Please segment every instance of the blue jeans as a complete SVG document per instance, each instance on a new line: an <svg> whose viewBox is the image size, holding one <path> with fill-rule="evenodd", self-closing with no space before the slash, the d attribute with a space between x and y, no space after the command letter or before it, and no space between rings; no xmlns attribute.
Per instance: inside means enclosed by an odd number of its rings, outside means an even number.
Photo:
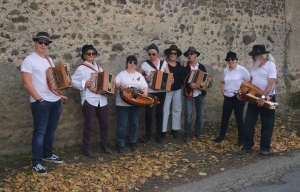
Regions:
<svg viewBox="0 0 300 192"><path fill-rule="evenodd" d="M261 128L261 135L260 146L261 150L266 151L270 151L270 145L273 132L275 117L275 110L264 108L266 107L258 107L257 104L253 104L249 103L248 106L245 119L244 126L244 148L248 150L252 148L254 144L253 138L254 138L255 131L255 127L258 117L260 114L262 127ZM272 102L276 102L275 96L274 94L271 100Z"/></svg>
<svg viewBox="0 0 300 192"><path fill-rule="evenodd" d="M42 101L44 102L35 102L31 103L31 109L33 117L34 123L34 127L32 139L32 167L38 164L42 164L42 158L47 158L53 156L53 144L55 132L59 121L60 115L62 108L61 104L61 100L54 102Z"/></svg>
<svg viewBox="0 0 300 192"><path fill-rule="evenodd" d="M128 118L129 118L130 127L129 132L129 139L130 143L136 143L138 132L139 113L140 107L136 106L129 107L121 106L116 106L117 116L117 130L116 134L117 138L117 145L120 146L124 146L125 144L126 134L126 130Z"/></svg>
<svg viewBox="0 0 300 192"><path fill-rule="evenodd" d="M202 125L202 118L204 114L204 108L205 96L204 96L201 94L196 97L194 97L191 99L184 97L185 107L185 113L184 128L184 132L190 135L191 131L192 116L194 101L195 101L196 116L194 128L194 134L200 134L201 129Z"/></svg>

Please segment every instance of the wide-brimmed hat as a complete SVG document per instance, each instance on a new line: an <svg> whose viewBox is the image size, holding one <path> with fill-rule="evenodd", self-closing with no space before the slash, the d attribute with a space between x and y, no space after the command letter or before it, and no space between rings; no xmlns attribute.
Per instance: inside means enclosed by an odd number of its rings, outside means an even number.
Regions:
<svg viewBox="0 0 300 192"><path fill-rule="evenodd" d="M37 36L33 38L32 37L33 41L39 41L37 40L42 39L46 40L51 43L52 42L53 42L50 38L49 34L46 32L40 32L36 35Z"/></svg>
<svg viewBox="0 0 300 192"><path fill-rule="evenodd" d="M191 46L190 45L188 49L185 53L184 51L184 56L187 57L188 57L188 53L191 52L193 52L197 54L197 58L200 54L201 53L197 51L195 47Z"/></svg>
<svg viewBox="0 0 300 192"><path fill-rule="evenodd" d="M179 57L183 54L182 53L178 48L176 45L171 45L169 48L164 51L165 56L166 55L169 55L172 50L176 50L177 52L177 57Z"/></svg>
<svg viewBox="0 0 300 192"><path fill-rule="evenodd" d="M229 61L229 59L233 59L238 60L237 56L235 52L230 52L232 51L228 52L226 56L225 61Z"/></svg>
<svg viewBox="0 0 300 192"><path fill-rule="evenodd" d="M264 54L271 53L268 51L266 51L265 45L254 45L251 52L249 52L249 56L254 56Z"/></svg>
<svg viewBox="0 0 300 192"><path fill-rule="evenodd" d="M82 52L81 57L84 61L85 59L84 58L84 54L89 50L95 50L93 51L97 54L96 55L98 54L97 51L93 46L94 45L84 45L82 48Z"/></svg>

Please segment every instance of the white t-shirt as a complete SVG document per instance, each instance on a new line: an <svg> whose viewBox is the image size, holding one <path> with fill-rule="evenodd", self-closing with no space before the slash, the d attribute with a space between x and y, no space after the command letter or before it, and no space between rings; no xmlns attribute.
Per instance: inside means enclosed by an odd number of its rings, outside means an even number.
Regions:
<svg viewBox="0 0 300 192"><path fill-rule="evenodd" d="M201 90L199 89L194 89L193 92L193 97L197 97L198 95L202 94ZM196 65L194 66L196 67L192 67L190 64L191 70L198 70L199 68L199 64L198 61Z"/></svg>
<svg viewBox="0 0 300 192"><path fill-rule="evenodd" d="M134 74L129 74L126 69L125 71L121 71L116 77L116 83L120 83L121 86L135 87L141 90L148 87L147 83L146 83L145 79L142 75L142 74L136 71L135 72ZM120 96L120 89L117 89L116 100L116 106L133 106L129 104L125 102L124 102Z"/></svg>
<svg viewBox="0 0 300 192"><path fill-rule="evenodd" d="M252 78L252 84L253 84L258 87L263 91L265 90L268 84L268 79L271 78L272 78L276 79L277 77L276 65L272 62L271 61L267 61L264 65L256 69L252 69L251 67L250 74ZM275 93L275 85L274 85L269 94L270 95L276 94Z"/></svg>
<svg viewBox="0 0 300 192"><path fill-rule="evenodd" d="M150 75L151 71L155 71L156 70L152 67L151 67L146 61L141 64L141 69L145 72L147 76ZM150 88L148 88L148 93L155 93L160 92L164 92L166 91L160 90L154 90ZM167 63L168 62L164 61L162 66L160 70L160 71L164 71L167 65ZM160 67L160 60L158 65L157 66L158 71Z"/></svg>
<svg viewBox="0 0 300 192"><path fill-rule="evenodd" d="M50 66L50 65L47 59L45 58L40 57L39 55L34 52L33 53L26 57L23 61L21 65L21 71L24 72L30 73L32 76L31 82L33 86L41 98L42 98L47 101L52 102L59 101L60 97L51 92L47 84L46 75L46 71ZM30 94L30 101L31 103L36 101ZM53 59L49 58L52 64L52 68L54 66Z"/></svg>
<svg viewBox="0 0 300 192"><path fill-rule="evenodd" d="M107 96L97 94L91 91L87 88L85 86L86 81L91 79L91 73L94 72L102 72L103 70L100 66L100 70L99 71L98 66L95 62L92 64L86 61L85 60L84 64L88 65L95 69L96 71L93 70L87 67L82 65L78 67L72 76L73 87L79 90L80 90L81 98L81 104L84 105L82 104L86 101L85 100L90 104L96 107L99 105L101 107L107 105Z"/></svg>
<svg viewBox="0 0 300 192"><path fill-rule="evenodd" d="M224 95L228 97L232 97L237 93L240 88L241 83L244 81L250 81L250 74L246 68L237 64L237 67L233 70L231 71L228 67L224 69L222 80L224 83Z"/></svg>

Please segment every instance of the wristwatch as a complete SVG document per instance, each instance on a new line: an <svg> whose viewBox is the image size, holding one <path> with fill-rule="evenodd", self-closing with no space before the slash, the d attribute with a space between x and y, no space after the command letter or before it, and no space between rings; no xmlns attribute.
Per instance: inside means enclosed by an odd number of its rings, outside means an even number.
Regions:
<svg viewBox="0 0 300 192"><path fill-rule="evenodd" d="M38 99L40 100L37 100L35 101L39 103L43 101L43 98Z"/></svg>

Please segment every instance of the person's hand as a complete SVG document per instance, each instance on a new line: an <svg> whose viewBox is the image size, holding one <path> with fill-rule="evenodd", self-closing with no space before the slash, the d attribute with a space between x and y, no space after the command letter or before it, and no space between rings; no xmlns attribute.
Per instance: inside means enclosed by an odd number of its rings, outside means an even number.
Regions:
<svg viewBox="0 0 300 192"><path fill-rule="evenodd" d="M198 88L197 87L195 83L190 83L190 88L194 89Z"/></svg>
<svg viewBox="0 0 300 192"><path fill-rule="evenodd" d="M90 88L92 86L93 80L87 80L85 84L86 87Z"/></svg>
<svg viewBox="0 0 300 192"><path fill-rule="evenodd" d="M240 92L239 94L238 92L237 96L238 100L243 101L244 101Z"/></svg>
<svg viewBox="0 0 300 192"><path fill-rule="evenodd" d="M121 86L121 89L127 89L129 87L127 86L123 85L125 86Z"/></svg>
<svg viewBox="0 0 300 192"><path fill-rule="evenodd" d="M171 86L174 82L174 78L171 78L169 81L169 82Z"/></svg>
<svg viewBox="0 0 300 192"><path fill-rule="evenodd" d="M151 80L151 76L150 75L146 75L148 76L145 76L145 80L149 82Z"/></svg>
<svg viewBox="0 0 300 192"><path fill-rule="evenodd" d="M263 98L259 98L257 101L257 105L260 107L262 107L264 103L265 100Z"/></svg>
<svg viewBox="0 0 300 192"><path fill-rule="evenodd" d="M187 62L186 61L182 63L184 64L181 66L186 67L187 66Z"/></svg>
<svg viewBox="0 0 300 192"><path fill-rule="evenodd" d="M147 90L143 90L143 94L142 95L143 97L147 97L148 95L148 91Z"/></svg>
<svg viewBox="0 0 300 192"><path fill-rule="evenodd" d="M212 77L210 77L207 79L209 83L210 82L213 80Z"/></svg>
<svg viewBox="0 0 300 192"><path fill-rule="evenodd" d="M66 65L67 67L67 71L70 72L70 64L66 62L62 62L61 65Z"/></svg>
<svg viewBox="0 0 300 192"><path fill-rule="evenodd" d="M222 95L224 95L225 91L221 89Z"/></svg>
<svg viewBox="0 0 300 192"><path fill-rule="evenodd" d="M118 88L122 85L120 83L116 83L115 86L117 88Z"/></svg>

